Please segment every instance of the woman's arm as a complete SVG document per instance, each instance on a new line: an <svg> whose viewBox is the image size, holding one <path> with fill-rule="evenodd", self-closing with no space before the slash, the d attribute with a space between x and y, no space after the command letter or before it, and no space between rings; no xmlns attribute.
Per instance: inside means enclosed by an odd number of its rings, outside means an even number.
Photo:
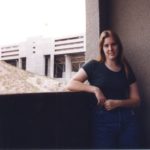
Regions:
<svg viewBox="0 0 150 150"><path fill-rule="evenodd" d="M104 104L104 105L106 109L107 110L111 110L118 107L135 107L139 106L140 102L140 97L138 87L136 81L134 84L133 82L130 86L129 93L129 99L121 100L114 100L108 99Z"/></svg>
<svg viewBox="0 0 150 150"><path fill-rule="evenodd" d="M97 99L99 105L100 103L102 106L106 98L105 97L101 91L98 87L83 83L85 82L83 81L86 81L88 77L86 71L85 73L84 69L81 68L70 81L67 85L66 88L67 90L74 91L82 91L87 92L94 93Z"/></svg>

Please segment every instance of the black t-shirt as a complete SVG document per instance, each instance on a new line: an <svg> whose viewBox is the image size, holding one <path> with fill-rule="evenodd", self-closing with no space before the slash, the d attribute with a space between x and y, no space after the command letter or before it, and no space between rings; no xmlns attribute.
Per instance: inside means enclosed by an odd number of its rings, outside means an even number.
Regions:
<svg viewBox="0 0 150 150"><path fill-rule="evenodd" d="M130 84L134 83L136 80L135 76L131 69L129 67L128 73L128 77L126 77L126 74L123 66L122 66L120 71L116 72L113 71L107 68L108 67L104 64L106 63L101 63L95 60L92 60L85 64L84 64L83 68L87 74L89 83L92 85L94 85L100 88L104 94L107 99L124 99L128 98L129 92L129 88Z"/></svg>

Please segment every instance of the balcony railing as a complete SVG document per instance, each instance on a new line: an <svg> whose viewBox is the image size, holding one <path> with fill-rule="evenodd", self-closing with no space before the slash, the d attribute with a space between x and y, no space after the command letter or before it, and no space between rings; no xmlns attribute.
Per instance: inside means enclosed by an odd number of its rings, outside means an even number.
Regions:
<svg viewBox="0 0 150 150"><path fill-rule="evenodd" d="M4 95L0 95L0 148L61 148L65 149L67 148L71 149L82 148L91 148L91 114L92 108L96 103L96 99L94 95L89 93L77 92L61 92L59 93L54 93L22 94ZM148 136L141 135L141 140L143 137L149 142ZM147 126L147 131L150 131L150 130ZM143 148L147 148L145 145Z"/></svg>

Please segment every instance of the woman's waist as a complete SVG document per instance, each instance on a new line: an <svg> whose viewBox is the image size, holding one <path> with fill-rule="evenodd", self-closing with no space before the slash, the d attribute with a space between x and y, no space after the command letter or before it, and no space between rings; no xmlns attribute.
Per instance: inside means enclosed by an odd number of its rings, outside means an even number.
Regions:
<svg viewBox="0 0 150 150"><path fill-rule="evenodd" d="M97 112L101 111L102 113L102 111L112 113L110 112L114 113L112 112L117 113L117 112L124 113L129 113L135 111L135 109L130 107L118 107L111 110L106 110L105 106L97 105L96 105L93 110L97 111Z"/></svg>

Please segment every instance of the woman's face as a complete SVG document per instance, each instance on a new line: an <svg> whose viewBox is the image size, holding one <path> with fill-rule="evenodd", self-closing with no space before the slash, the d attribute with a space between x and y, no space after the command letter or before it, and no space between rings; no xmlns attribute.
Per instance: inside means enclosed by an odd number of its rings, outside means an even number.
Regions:
<svg viewBox="0 0 150 150"><path fill-rule="evenodd" d="M113 37L108 37L104 39L103 50L107 61L108 60L114 60L112 61L116 60L116 59L118 55L118 46L116 42Z"/></svg>

